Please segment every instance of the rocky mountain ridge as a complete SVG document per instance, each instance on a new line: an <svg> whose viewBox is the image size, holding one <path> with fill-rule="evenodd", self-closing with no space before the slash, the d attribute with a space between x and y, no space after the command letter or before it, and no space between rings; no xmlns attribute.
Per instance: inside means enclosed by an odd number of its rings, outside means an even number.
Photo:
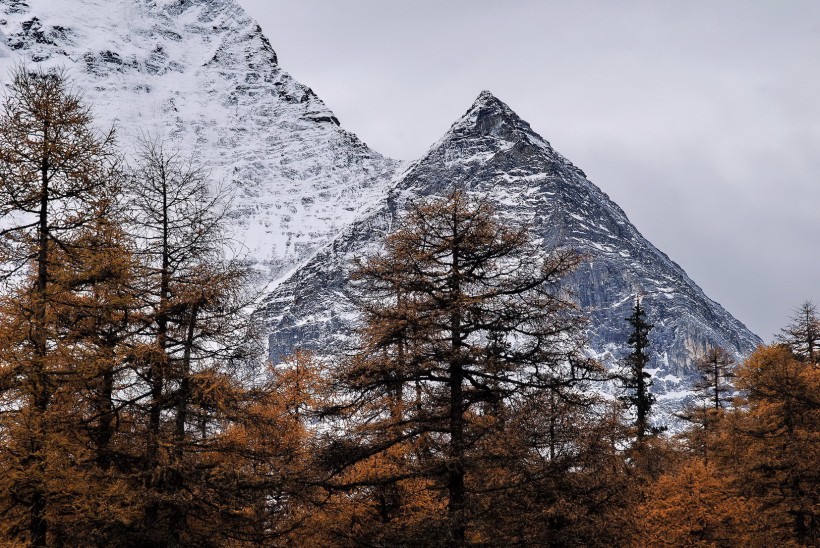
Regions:
<svg viewBox="0 0 820 548"><path fill-rule="evenodd" d="M352 259L378 248L382 239L399 221L406 202L423 196L444 195L453 185L492 200L502 221L527 224L546 252L555 247L571 247L586 257L567 285L589 317L589 353L613 368L624 354L629 327L625 321L636 296L640 295L654 327L650 336L654 351L652 372L661 405L674 409L690 392L696 356L712 344L724 347L739 360L762 341L705 294L679 266L645 239L616 204L507 106L489 92L482 92L467 113L420 159L403 171L382 202L373 206L267 297L261 312L269 324L271 356L275 359L298 348L312 348L320 352L337 353L345 351L349 334L356 321L356 312L348 296L347 275Z"/></svg>

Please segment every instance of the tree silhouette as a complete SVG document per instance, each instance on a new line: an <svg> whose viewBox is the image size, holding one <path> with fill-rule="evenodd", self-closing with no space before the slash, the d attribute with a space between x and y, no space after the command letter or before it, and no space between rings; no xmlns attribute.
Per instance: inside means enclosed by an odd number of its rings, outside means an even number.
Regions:
<svg viewBox="0 0 820 548"><path fill-rule="evenodd" d="M820 360L820 319L817 312L817 307L812 301L806 301L795 311L788 325L782 329L777 338L778 342L787 345L796 356L815 364Z"/></svg>
<svg viewBox="0 0 820 548"><path fill-rule="evenodd" d="M651 431L648 421L655 398L650 389L652 384L650 375L645 371L649 363L648 348L650 344L648 335L653 326L646 321L646 311L642 308L640 298L636 297L631 314L626 320L631 328L628 344L632 349L625 359L625 367L616 377L625 393L621 398L627 409L635 409L635 427L638 440L642 440L647 433Z"/></svg>

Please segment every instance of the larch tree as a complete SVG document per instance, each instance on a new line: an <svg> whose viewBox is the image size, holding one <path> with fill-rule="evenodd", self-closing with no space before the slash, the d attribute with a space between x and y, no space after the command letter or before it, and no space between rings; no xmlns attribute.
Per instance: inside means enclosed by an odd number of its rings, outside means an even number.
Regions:
<svg viewBox="0 0 820 548"><path fill-rule="evenodd" d="M481 540L481 517L489 519L487 497L522 489L545 471L528 466L574 453L578 439L565 421L592 403L581 388L587 380L601 377L600 366L582 356L581 321L569 294L561 288L563 279L577 264L580 256L569 250L554 250L545 259L524 228L501 222L488 201L472 199L465 191L454 190L445 197L412 204L399 229L386 238L384 250L357 261L353 275L357 300L362 312L361 349L331 375L338 402L324 414L339 422L338 437L330 432L325 465L337 474L331 482L348 491L348 500L356 500L357 493L372 501L374 520L384 524L382 542L437 543L458 546ZM410 508L420 509L425 518L414 521ZM505 519L515 518L512 508ZM428 498L438 492L443 498Z"/></svg>
<svg viewBox="0 0 820 548"><path fill-rule="evenodd" d="M716 412L724 408L731 400L730 395L733 389L731 383L734 376L734 370L735 361L724 348L717 346L711 346L696 362L696 368L700 376L694 386L695 390L701 393L708 406Z"/></svg>
<svg viewBox="0 0 820 548"><path fill-rule="evenodd" d="M778 342L787 345L795 355L813 364L820 362L820 318L818 314L816 304L810 301L806 301L795 311L788 324L777 337Z"/></svg>
<svg viewBox="0 0 820 548"><path fill-rule="evenodd" d="M134 486L129 480L133 464L130 442L129 420L133 415L128 394L136 382L128 363L134 336L140 326L136 321L141 305L136 289L137 262L133 242L123 227L119 184L114 181L106 194L98 193L94 196L97 215L94 221L81 228L69 243L70 247L57 253L52 275L55 301L55 321L59 330L61 360L70 365L72 373L71 383L58 393L59 399L71 412L64 411L63 432L75 431L76 441L83 440L84 458L74 457L72 471L75 477L66 486L76 486L71 497L72 512L64 512L58 522L62 541L69 545L104 544L117 537L136 517L139 505ZM103 505L108 511L98 512Z"/></svg>
<svg viewBox="0 0 820 548"><path fill-rule="evenodd" d="M735 361L726 350L718 346L711 346L694 363L700 376L693 386L697 397L686 404L675 416L690 423L691 427L680 434L686 440L690 450L700 455L704 463L708 465L709 453L716 443L715 439L726 408L730 406L732 399Z"/></svg>
<svg viewBox="0 0 820 548"><path fill-rule="evenodd" d="M281 371L263 372L261 350L249 311L255 296L249 287L249 272L241 257L231 256L230 239L225 235L227 196L212 185L204 171L193 161L170 151L160 140L144 140L132 178L132 221L140 262L141 328L136 337L132 363L143 390L133 398L145 444L139 454L146 502L141 524L132 531L134 542L191 545L252 544L268 543L285 536L301 521L296 506L305 483L307 433L299 413L292 413L290 397L282 391Z"/></svg>
<svg viewBox="0 0 820 548"><path fill-rule="evenodd" d="M820 477L816 463L820 457L820 399L820 373L815 365L783 344L759 347L734 372L737 392L730 406L724 406L725 400L715 400L714 390L704 395L706 406L698 408L700 414L692 414L695 424L681 435L689 447L683 461L672 464L646 488L638 524L643 533L635 537L635 545L668 545L687 544L775 546L815 546L820 539ZM714 377L715 360L720 364L730 361L716 353L703 360Z"/></svg>
<svg viewBox="0 0 820 548"><path fill-rule="evenodd" d="M71 431L66 429L66 412L74 408L59 397L65 386L77 378L76 363L65 360L65 343L58 316L65 312L65 303L59 302L65 288L55 281L56 266L67 257L75 258L83 252L76 239L80 231L96 220L99 214L94 195L107 195L112 178L113 133L99 135L93 129L90 111L60 73L30 71L22 67L16 70L0 111L0 250L5 290L4 307L0 317L3 342L0 358L3 406L3 435L9 437L0 452L9 485L4 486L4 523L9 536L39 547L55 541L57 531L52 527L59 511L55 506L63 502L61 476L50 472L66 470L66 459L73 458Z"/></svg>
<svg viewBox="0 0 820 548"><path fill-rule="evenodd" d="M685 461L662 475L648 488L644 502L636 510L638 529L631 545L636 547L675 546L756 546L756 530L760 525L754 522L755 508L746 499L737 496L732 484L735 478L729 476L722 470L696 459Z"/></svg>
<svg viewBox="0 0 820 548"><path fill-rule="evenodd" d="M784 346L759 347L737 370L737 387L745 396L727 418L725 435L720 446L724 468L737 478L736 489L739 495L749 500L762 525L757 535L768 545L816 545L820 540L820 469L817 465L820 459L820 370L814 365L797 357Z"/></svg>
<svg viewBox="0 0 820 548"><path fill-rule="evenodd" d="M137 165L131 176L131 225L136 236L140 273L143 325L133 352L136 374L143 380L146 391L140 396L145 422L144 470L149 500L145 514L145 532L150 536L152 529L158 536L154 541L185 542L184 533L200 502L186 495L186 482L198 482L192 450L201 451L217 422L211 415L218 412L221 401L210 401L206 394L236 397L233 368L249 357L249 317L242 309L248 304L247 271L237 262L225 257L227 242L224 235L225 194L212 191L207 175L194 162L168 150L165 144L159 140L143 139L138 152ZM233 389L222 393L225 382Z"/></svg>

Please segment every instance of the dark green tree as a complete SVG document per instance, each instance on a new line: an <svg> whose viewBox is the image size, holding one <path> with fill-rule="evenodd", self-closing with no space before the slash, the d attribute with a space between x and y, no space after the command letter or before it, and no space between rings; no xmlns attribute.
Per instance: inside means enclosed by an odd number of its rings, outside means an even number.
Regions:
<svg viewBox="0 0 820 548"><path fill-rule="evenodd" d="M637 296L631 314L626 320L631 328L628 344L631 350L624 360L624 366L616 378L620 383L624 394L620 397L627 409L634 410L636 435L639 441L652 431L649 425L649 418L655 398L650 389L652 384L650 374L646 372L650 360L648 350L650 343L648 335L653 325L647 322L645 310L641 307L641 299Z"/></svg>

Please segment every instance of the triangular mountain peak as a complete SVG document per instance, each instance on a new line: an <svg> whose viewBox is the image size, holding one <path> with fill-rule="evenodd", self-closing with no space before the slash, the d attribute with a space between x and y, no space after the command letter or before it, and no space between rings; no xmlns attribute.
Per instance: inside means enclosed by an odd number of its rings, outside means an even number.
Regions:
<svg viewBox="0 0 820 548"><path fill-rule="evenodd" d="M460 137L466 136L481 137L487 137L512 142L524 140L549 147L549 144L533 131L529 124L520 117L506 104L489 91L484 89L478 96L472 105L462 117L457 120L444 138L455 136Z"/></svg>
<svg viewBox="0 0 820 548"><path fill-rule="evenodd" d="M679 409L697 377L691 366L699 352L713 346L722 346L739 360L759 344L761 340L706 295L677 264L646 240L616 204L577 168L550 147L533 129L504 103L489 92L482 92L470 108L430 150L405 170L381 204L376 204L267 296L260 312L268 325L271 357L274 361L300 347L322 352L331 351L348 338L358 313L349 294L348 275L353 259L380 247L384 235L400 225L407 204L424 197L443 196L456 187L492 202L501 221L526 225L546 256L556 247L575 249L584 259L564 287L590 319L588 333L588 353L613 368L628 351L629 332L626 321L636 294L641 294L654 327L651 334L652 348L659 349L652 357L659 411L670 413Z"/></svg>
<svg viewBox="0 0 820 548"><path fill-rule="evenodd" d="M499 99L489 90L483 90L478 96L472 106L471 110L479 108L487 108L501 110L507 110L512 112L506 104Z"/></svg>
<svg viewBox="0 0 820 548"><path fill-rule="evenodd" d="M481 92L471 106L429 150L424 157L410 165L401 181L397 185L398 189L413 189L424 194L440 194L453 185L477 192L484 192L500 184L507 186L517 177L525 174L541 179L546 172L572 171L584 178L583 173L562 156L524 120L506 104L489 91ZM439 169L455 169L456 164L462 165L464 171L476 174L476 169L489 174L485 176L471 176L458 183L452 180L438 178L436 174ZM512 179L497 180L494 174L515 172L516 177Z"/></svg>

